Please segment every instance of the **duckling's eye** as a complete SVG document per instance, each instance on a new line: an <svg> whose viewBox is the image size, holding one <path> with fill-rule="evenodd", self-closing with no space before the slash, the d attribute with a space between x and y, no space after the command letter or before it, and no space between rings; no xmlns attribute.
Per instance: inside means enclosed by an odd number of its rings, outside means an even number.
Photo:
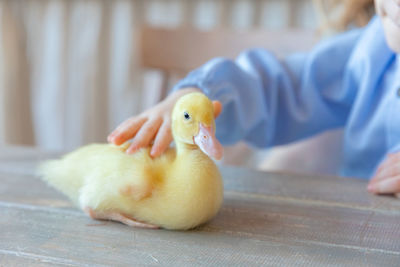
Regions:
<svg viewBox="0 0 400 267"><path fill-rule="evenodd" d="M189 120L191 118L189 114L186 112L184 112L184 116L185 120Z"/></svg>

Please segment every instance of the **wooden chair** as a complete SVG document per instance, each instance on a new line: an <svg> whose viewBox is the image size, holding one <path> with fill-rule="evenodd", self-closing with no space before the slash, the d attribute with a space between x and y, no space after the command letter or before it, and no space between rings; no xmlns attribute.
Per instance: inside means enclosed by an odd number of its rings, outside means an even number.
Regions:
<svg viewBox="0 0 400 267"><path fill-rule="evenodd" d="M309 50L316 40L315 34L311 31L299 30L273 31L258 30L250 31L217 30L205 32L189 28L173 29L168 29L148 27L144 27L141 32L140 41L140 54L142 67L147 68L161 70L163 77L162 88L160 88L160 99L164 98L167 92L170 79L172 75L184 76L188 72L203 64L212 58L219 57L235 58L242 51L254 47L258 47L265 48L274 52L279 56L284 56L294 51L304 51Z"/></svg>

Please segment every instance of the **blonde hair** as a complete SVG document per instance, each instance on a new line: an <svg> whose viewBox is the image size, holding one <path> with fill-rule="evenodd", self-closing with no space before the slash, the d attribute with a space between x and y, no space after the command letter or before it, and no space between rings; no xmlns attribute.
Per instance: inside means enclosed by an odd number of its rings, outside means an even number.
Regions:
<svg viewBox="0 0 400 267"><path fill-rule="evenodd" d="M320 28L322 32L330 31L331 32L338 32L346 30L352 27L360 27L366 25L375 13L374 6L374 0L313 0L316 9L320 16L321 23Z"/></svg>

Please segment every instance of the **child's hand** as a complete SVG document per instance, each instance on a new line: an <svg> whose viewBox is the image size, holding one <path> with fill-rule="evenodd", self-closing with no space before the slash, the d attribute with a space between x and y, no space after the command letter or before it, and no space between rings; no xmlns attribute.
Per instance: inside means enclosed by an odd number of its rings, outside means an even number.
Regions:
<svg viewBox="0 0 400 267"><path fill-rule="evenodd" d="M162 154L169 146L173 138L171 130L171 114L174 106L178 99L183 96L183 95L200 90L193 88L189 88L174 92L167 98L153 107L136 116L129 118L119 125L108 137L108 141L116 145L120 145L132 138L134 138L130 146L126 151L126 153L131 154L141 148L149 146L154 141L150 154L152 157L156 157ZM218 116L222 108L220 101L213 101L216 116Z"/></svg>
<svg viewBox="0 0 400 267"><path fill-rule="evenodd" d="M377 12L381 17L386 17L390 19L394 24L400 27L400 0L375 0L375 4Z"/></svg>
<svg viewBox="0 0 400 267"><path fill-rule="evenodd" d="M400 193L400 152L393 154L389 154L383 163L379 166L377 171L375 175L371 180L368 186L368 191L372 193L380 194L391 193Z"/></svg>

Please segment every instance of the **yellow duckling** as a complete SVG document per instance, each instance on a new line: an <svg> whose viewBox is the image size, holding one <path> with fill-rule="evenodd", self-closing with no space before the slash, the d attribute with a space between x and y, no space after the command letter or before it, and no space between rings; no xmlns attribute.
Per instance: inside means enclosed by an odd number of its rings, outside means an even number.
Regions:
<svg viewBox="0 0 400 267"><path fill-rule="evenodd" d="M127 155L125 151L129 145L116 146L108 144L94 144L83 147L65 156L61 159L45 162L40 168L40 173L44 180L68 196L74 203L78 205L92 218L119 221L128 225L154 228L161 227L169 229L189 229L204 223L212 218L219 211L223 198L223 186L221 176L217 167L209 156L219 159L222 157L222 146L215 137L214 112L212 102L204 95L200 93L190 93L180 98L176 104L172 114L172 132L176 145L176 149L170 148L161 156L154 159L149 156L149 148L142 149L132 155Z"/></svg>

